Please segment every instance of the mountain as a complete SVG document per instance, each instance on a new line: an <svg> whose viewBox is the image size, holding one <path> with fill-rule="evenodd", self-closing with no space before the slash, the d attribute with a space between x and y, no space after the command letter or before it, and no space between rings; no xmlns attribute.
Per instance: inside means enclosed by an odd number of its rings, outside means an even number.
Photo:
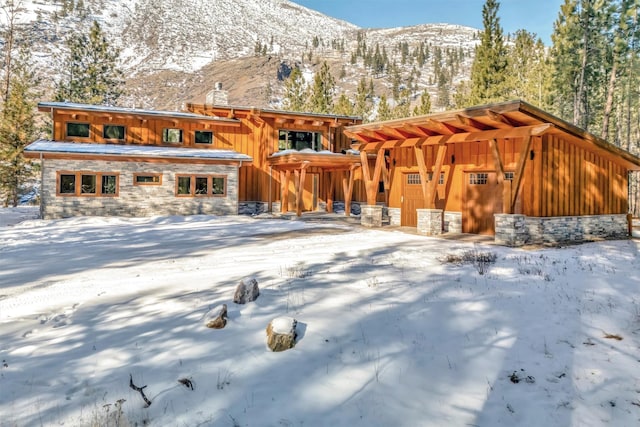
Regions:
<svg viewBox="0 0 640 427"><path fill-rule="evenodd" d="M286 0L24 0L25 11L21 16L38 68L46 78L45 97L50 96L57 71L64 66L59 60L65 37L71 32L86 31L94 19L100 23L111 44L121 49L122 67L127 77L127 95L122 104L156 108L178 108L183 101L204 102L206 94L218 81L227 92L229 104L277 108L282 97L284 80L293 66L300 67L309 82L318 66L327 60L341 92L352 95L361 77L374 77L375 94L390 93L394 87L409 85L414 95L426 88L436 100L451 92L455 84L468 76L477 39L477 29L445 24L433 24L387 29L363 29L347 22L335 19ZM384 70L373 69L369 59L377 51L386 58Z"/></svg>

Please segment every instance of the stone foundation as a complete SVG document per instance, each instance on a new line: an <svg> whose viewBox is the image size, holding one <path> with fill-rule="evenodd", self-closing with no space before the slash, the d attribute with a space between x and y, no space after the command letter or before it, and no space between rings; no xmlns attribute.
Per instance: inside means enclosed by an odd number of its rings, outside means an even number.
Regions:
<svg viewBox="0 0 640 427"><path fill-rule="evenodd" d="M444 224L443 228L444 232L458 234L462 233L462 212L450 212L444 211Z"/></svg>
<svg viewBox="0 0 640 427"><path fill-rule="evenodd" d="M430 236L442 234L442 225L443 211L440 209L417 209L417 229L418 233Z"/></svg>
<svg viewBox="0 0 640 427"><path fill-rule="evenodd" d="M368 227L377 228L382 227L383 206L379 205L361 205L361 225Z"/></svg>
<svg viewBox="0 0 640 427"><path fill-rule="evenodd" d="M496 227L495 242L507 246L521 246L525 244L535 244L556 245L570 243L576 243L606 239L625 239L629 236L627 215L619 214L584 216L550 217L529 217L522 215L495 214Z"/></svg>
<svg viewBox="0 0 640 427"><path fill-rule="evenodd" d="M500 245L514 247L523 246L529 238L524 215L518 214L495 214L495 235L494 242Z"/></svg>
<svg viewBox="0 0 640 427"><path fill-rule="evenodd" d="M401 208L393 208L389 207L388 209L389 223L392 226L400 226L401 224Z"/></svg>

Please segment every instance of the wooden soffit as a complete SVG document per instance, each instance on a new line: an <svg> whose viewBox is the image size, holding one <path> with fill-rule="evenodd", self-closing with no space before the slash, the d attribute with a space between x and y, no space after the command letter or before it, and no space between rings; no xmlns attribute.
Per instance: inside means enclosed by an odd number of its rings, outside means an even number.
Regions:
<svg viewBox="0 0 640 427"><path fill-rule="evenodd" d="M277 170L298 169L305 165L305 167L316 167L325 170L348 170L353 166L360 165L360 156L356 155L328 153L287 152L289 153L269 156L267 159L267 164Z"/></svg>
<svg viewBox="0 0 640 427"><path fill-rule="evenodd" d="M512 101L502 103L483 105L460 110L358 125L346 127L344 132L361 151L374 152L380 149L405 148L436 144L481 141L543 135L549 133L574 141L580 141L581 145L591 147L597 151L607 151L614 160L631 170L640 170L640 158L633 155L601 139L534 106L522 101Z"/></svg>

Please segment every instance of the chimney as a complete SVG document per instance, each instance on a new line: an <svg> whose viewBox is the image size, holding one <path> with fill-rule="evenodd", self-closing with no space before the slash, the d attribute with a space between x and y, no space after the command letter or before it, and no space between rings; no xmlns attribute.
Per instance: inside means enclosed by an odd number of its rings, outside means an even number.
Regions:
<svg viewBox="0 0 640 427"><path fill-rule="evenodd" d="M226 90L222 90L222 82L216 82L214 85L214 89L207 93L205 103L212 105L228 105L228 93Z"/></svg>

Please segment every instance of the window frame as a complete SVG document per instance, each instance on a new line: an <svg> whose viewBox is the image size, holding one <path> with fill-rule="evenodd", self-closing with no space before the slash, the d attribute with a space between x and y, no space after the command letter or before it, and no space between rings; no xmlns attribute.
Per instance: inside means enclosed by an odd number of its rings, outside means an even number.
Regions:
<svg viewBox="0 0 640 427"><path fill-rule="evenodd" d="M323 142L324 136L323 132L319 131L306 130L286 129L278 129L278 151L292 150L299 151L306 148L301 149L297 148L297 133L304 133L312 135L310 143L311 147L306 147L311 149L316 152L324 151ZM281 147L281 141L283 141L281 137L283 133L287 134L284 140L285 144L284 148ZM296 137L290 141L289 138L290 133L295 133ZM318 136L317 141L313 134Z"/></svg>
<svg viewBox="0 0 640 427"><path fill-rule="evenodd" d="M227 175L217 174L176 174L175 177L175 192L174 190L175 197L183 198L188 197L198 198L207 197L227 197L227 185L228 179ZM206 178L207 189L207 193L196 193L196 180ZM189 194L179 193L180 185L180 178L189 178ZM223 189L222 193L218 193L214 192L214 179L223 179Z"/></svg>
<svg viewBox="0 0 640 427"><path fill-rule="evenodd" d="M210 130L194 130L193 139L194 145L211 146L215 145L214 144L214 132ZM210 136L210 142L197 142L197 136L195 136L199 133L204 134L209 134Z"/></svg>
<svg viewBox="0 0 640 427"><path fill-rule="evenodd" d="M133 173L133 186L161 186L162 184L163 173L143 173ZM137 179L139 177L144 177L148 177L157 178L157 181L143 182L138 182Z"/></svg>
<svg viewBox="0 0 640 427"><path fill-rule="evenodd" d="M65 122L65 137L68 138L78 138L87 139L91 137L91 125L89 122L73 121L69 121ZM87 129L87 134L86 136L82 135L70 135L69 130L69 125L86 125Z"/></svg>
<svg viewBox="0 0 640 427"><path fill-rule="evenodd" d="M489 173L487 172L475 172L469 174L469 180L468 184L471 185L487 185L489 181L488 177Z"/></svg>
<svg viewBox="0 0 640 427"><path fill-rule="evenodd" d="M175 145L180 145L184 144L184 132L182 128L170 127L172 128L163 128L161 137L162 139L162 144ZM179 131L179 141L175 142L168 141L170 133L170 131Z"/></svg>
<svg viewBox="0 0 640 427"><path fill-rule="evenodd" d="M120 179L120 174L117 172L105 172L83 171L56 171L56 196L61 197L119 197ZM74 176L74 189L73 193L69 192L61 192L61 176ZM103 177L107 177L111 176L115 177L115 193L103 193ZM83 192L83 177L87 176L91 176L94 177L94 192Z"/></svg>
<svg viewBox="0 0 640 427"><path fill-rule="evenodd" d="M102 137L104 140L113 141L125 141L126 139L126 126L117 124L108 124L106 123L102 125L103 128ZM111 138L107 137L106 133L106 129L107 127L118 128L122 128L122 138Z"/></svg>

